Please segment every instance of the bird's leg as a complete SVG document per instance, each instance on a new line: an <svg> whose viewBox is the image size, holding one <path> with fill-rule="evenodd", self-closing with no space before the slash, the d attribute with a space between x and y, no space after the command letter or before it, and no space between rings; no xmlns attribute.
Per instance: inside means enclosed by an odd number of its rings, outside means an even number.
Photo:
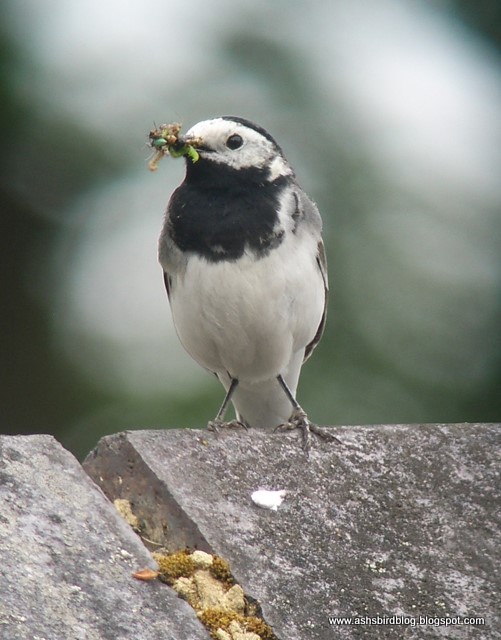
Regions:
<svg viewBox="0 0 501 640"><path fill-rule="evenodd" d="M221 428L240 428L242 427L247 429L247 425L238 420L233 420L229 422L224 422L224 417L233 394L239 382L237 378L231 378L230 385L222 404L215 418L208 423L207 428L211 431L216 432Z"/></svg>
<svg viewBox="0 0 501 640"><path fill-rule="evenodd" d="M277 379L284 392L291 403L293 410L288 422L279 425L275 430L287 430L300 429L302 433L302 442L303 448L308 454L311 444L311 433L313 433L322 439L331 442L341 443L341 441L328 430L310 422L306 413L298 403L281 374L278 374Z"/></svg>

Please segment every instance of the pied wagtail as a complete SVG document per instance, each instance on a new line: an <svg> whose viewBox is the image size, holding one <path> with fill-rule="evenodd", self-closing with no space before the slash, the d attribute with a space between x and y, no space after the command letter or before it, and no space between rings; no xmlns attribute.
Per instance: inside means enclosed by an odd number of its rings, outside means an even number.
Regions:
<svg viewBox="0 0 501 640"><path fill-rule="evenodd" d="M318 209L297 183L294 173L273 137L262 128L243 118L224 116L200 122L179 139L179 144L196 139L197 160L186 156L186 177L170 198L159 243L159 255L177 334L186 351L202 366L216 375L226 390L226 397L216 417L207 426L214 431L223 426L294 429L302 429L304 449L309 450L310 431L330 441L338 440L327 431L310 422L295 398L301 367L321 338L325 323L328 286L326 258L321 235L322 223ZM230 400L234 404L237 420L223 422Z"/></svg>

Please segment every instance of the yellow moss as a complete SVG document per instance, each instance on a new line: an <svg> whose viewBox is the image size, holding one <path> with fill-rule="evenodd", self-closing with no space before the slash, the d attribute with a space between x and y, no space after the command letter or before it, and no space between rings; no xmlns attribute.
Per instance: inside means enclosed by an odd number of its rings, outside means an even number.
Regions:
<svg viewBox="0 0 501 640"><path fill-rule="evenodd" d="M247 602L243 590L236 584L230 570L229 563L221 557L198 552L194 555L187 549L170 554L152 553L159 567L159 578L174 587L181 597L185 598L197 612L200 620L207 627L212 638L218 640L229 638L233 640L248 638L263 640L277 640L271 629L258 615L248 615L257 613L255 606ZM201 569L201 565L207 568ZM247 609L247 615L243 614Z"/></svg>
<svg viewBox="0 0 501 640"><path fill-rule="evenodd" d="M263 640L277 640L271 629L262 619L254 617L248 617L241 614L233 613L217 609L206 609L197 615L202 623L207 627L212 638L217 640L218 636L217 633L219 629L227 632L231 631L232 623L237 622L242 629L249 632L257 634Z"/></svg>
<svg viewBox="0 0 501 640"><path fill-rule="evenodd" d="M221 557L217 556L213 556L212 564L209 569L212 575L218 580L222 583L230 587L236 583L231 573L229 563Z"/></svg>
<svg viewBox="0 0 501 640"><path fill-rule="evenodd" d="M276 636L274 634L272 630L261 618L253 617L246 617L243 625L244 629L250 632L256 633L263 640L276 640Z"/></svg>
<svg viewBox="0 0 501 640"><path fill-rule="evenodd" d="M210 608L204 610L197 615L201 621L208 629L212 637L216 637L215 634L219 628L224 631L227 631L232 621L236 620L239 622L245 618L240 614L224 611L220 609L214 609Z"/></svg>
<svg viewBox="0 0 501 640"><path fill-rule="evenodd" d="M190 577L196 569L196 565L187 549L167 555L159 553L153 553L153 556L159 566L160 579L170 584L180 577Z"/></svg>

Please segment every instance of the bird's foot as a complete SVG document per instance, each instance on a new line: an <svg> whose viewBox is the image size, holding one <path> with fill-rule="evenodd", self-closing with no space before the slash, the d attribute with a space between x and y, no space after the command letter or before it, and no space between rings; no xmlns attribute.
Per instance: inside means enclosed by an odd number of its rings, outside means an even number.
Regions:
<svg viewBox="0 0 501 640"><path fill-rule="evenodd" d="M212 432L217 433L222 429L231 429L238 428L236 429L244 428L246 431L249 427L244 423L238 420L233 420L226 422L218 417L213 420L209 421L207 425L207 429Z"/></svg>
<svg viewBox="0 0 501 640"><path fill-rule="evenodd" d="M342 443L338 438L327 429L321 427L309 421L308 417L304 410L300 407L294 410L288 422L280 425L274 430L279 431L284 431L300 429L302 434L302 446L304 451L308 454L311 447L311 435L312 433L321 439L330 442Z"/></svg>

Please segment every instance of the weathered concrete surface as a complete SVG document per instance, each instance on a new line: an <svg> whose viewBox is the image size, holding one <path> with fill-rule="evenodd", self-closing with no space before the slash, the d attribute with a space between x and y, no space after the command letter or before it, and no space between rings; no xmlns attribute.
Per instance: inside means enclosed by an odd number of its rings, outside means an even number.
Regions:
<svg viewBox="0 0 501 640"><path fill-rule="evenodd" d="M137 569L154 565L149 554L136 536L85 473L73 456L62 448L51 436L36 436L0 437L0 639L5 640L111 640L208 639L208 634L195 617L191 608L168 587L158 582L148 583L135 581L131 575Z"/></svg>
<svg viewBox="0 0 501 640"><path fill-rule="evenodd" d="M334 430L345 446L317 443L307 460L294 434L271 434L258 431L213 433L186 430L130 432L104 438L83 465L110 498L127 497L152 538L170 540L172 547L188 545L219 553L230 562L233 573L247 594L260 601L264 616L281 640L349 638L501 638L500 591L499 452L501 431L499 425L459 425L340 427ZM434 621L426 626L330 626L328 615L352 616L426 616ZM250 501L251 492L259 488L288 490L288 495L277 512L260 509ZM436 617L485 616L485 626L436 626Z"/></svg>

